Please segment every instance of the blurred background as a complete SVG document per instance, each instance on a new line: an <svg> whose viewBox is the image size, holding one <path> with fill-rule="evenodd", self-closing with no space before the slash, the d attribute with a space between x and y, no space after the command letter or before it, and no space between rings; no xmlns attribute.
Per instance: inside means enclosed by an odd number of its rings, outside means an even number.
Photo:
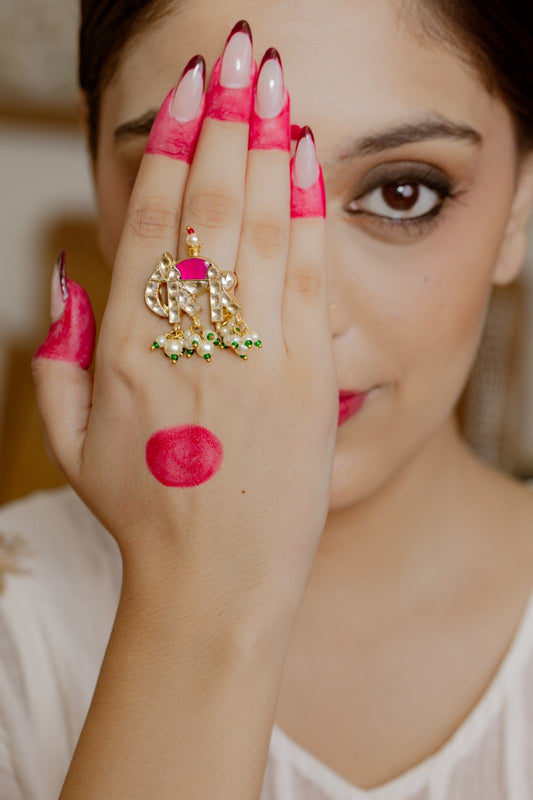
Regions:
<svg viewBox="0 0 533 800"><path fill-rule="evenodd" d="M60 247L67 249L69 277L83 284L91 296L97 316L101 316L110 274L98 255L95 233L95 213L91 183L91 171L83 134L77 120L76 60L78 19L78 0L8 0L0 3L0 237L2 248L0 300L0 503L35 490L62 484L64 479L47 458L33 395L29 366L32 353L46 333L49 322L49 286L52 267Z"/></svg>
<svg viewBox="0 0 533 800"><path fill-rule="evenodd" d="M67 249L69 277L83 284L92 299L97 319L101 317L110 277L98 253L95 232L95 213L91 183L91 170L84 137L77 120L76 56L78 17L77 0L4 0L0 5L0 238L2 246L0 301L0 503L36 490L63 484L63 478L47 459L32 389L29 366L32 353L44 337L49 324L49 286L52 267L60 247ZM533 233L532 246L524 274L515 285L495 292L489 313L489 323L471 385L461 403L461 415L472 444L485 458L522 477L533 477Z"/></svg>

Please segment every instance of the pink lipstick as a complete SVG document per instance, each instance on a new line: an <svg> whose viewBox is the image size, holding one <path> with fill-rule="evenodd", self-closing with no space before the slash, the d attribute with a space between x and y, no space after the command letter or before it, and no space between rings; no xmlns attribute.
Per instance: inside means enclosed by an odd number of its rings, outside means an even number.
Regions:
<svg viewBox="0 0 533 800"><path fill-rule="evenodd" d="M361 392L357 393L345 391L341 391L339 394L339 407L338 426L342 425L349 419L361 410L365 402L368 392Z"/></svg>

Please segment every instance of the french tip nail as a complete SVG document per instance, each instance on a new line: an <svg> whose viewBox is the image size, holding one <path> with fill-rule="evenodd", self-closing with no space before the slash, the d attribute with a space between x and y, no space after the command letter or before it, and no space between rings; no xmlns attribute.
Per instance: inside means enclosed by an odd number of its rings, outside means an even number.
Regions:
<svg viewBox="0 0 533 800"><path fill-rule="evenodd" d="M261 61L259 69L261 69L265 62L272 59L276 59L281 65L281 59L279 53L275 47L270 47L265 53Z"/></svg>
<svg viewBox="0 0 533 800"><path fill-rule="evenodd" d="M315 141L313 133L310 127L306 125L306 126L301 127L299 136L298 141L300 141L305 138L305 137L310 136L314 144Z"/></svg>
<svg viewBox="0 0 533 800"><path fill-rule="evenodd" d="M311 129L307 126L303 126L297 145L294 160L294 185L302 189L307 190L316 183L320 175L320 167L317 159L314 138Z"/></svg>
<svg viewBox="0 0 533 800"><path fill-rule="evenodd" d="M56 321L62 316L69 295L66 274L66 253L65 249L61 249L56 260L52 276L50 296L50 310L52 322Z"/></svg>
<svg viewBox="0 0 533 800"><path fill-rule="evenodd" d="M248 22L243 19L236 23L228 37L228 41L235 33L246 33L249 37L252 41L252 34L250 26Z"/></svg>
<svg viewBox="0 0 533 800"><path fill-rule="evenodd" d="M188 72L194 69L199 66L201 66L203 74L205 81L206 68L206 64L205 60L202 55L197 54L191 58L184 68L182 73L180 79Z"/></svg>

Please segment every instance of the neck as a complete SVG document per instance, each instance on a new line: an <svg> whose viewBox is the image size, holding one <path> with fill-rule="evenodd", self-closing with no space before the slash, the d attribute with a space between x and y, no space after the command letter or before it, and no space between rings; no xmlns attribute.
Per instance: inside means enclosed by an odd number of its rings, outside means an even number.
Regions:
<svg viewBox="0 0 533 800"><path fill-rule="evenodd" d="M318 549L313 573L322 575L346 570L350 583L354 582L363 587L367 583L375 587L383 581L396 584L411 578L419 580L425 566L438 563L455 546L460 546L471 510L470 488L478 469L478 463L461 439L455 421L450 420L443 427L409 463L403 465L385 484L363 500L341 510L330 513Z"/></svg>

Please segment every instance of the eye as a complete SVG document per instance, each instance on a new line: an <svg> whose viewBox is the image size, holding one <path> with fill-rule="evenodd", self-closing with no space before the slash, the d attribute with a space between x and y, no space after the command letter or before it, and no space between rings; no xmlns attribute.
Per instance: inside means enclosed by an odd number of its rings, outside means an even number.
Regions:
<svg viewBox="0 0 533 800"><path fill-rule="evenodd" d="M414 219L426 216L438 208L442 203L446 193L414 180L401 180L383 184L352 201L346 209L352 213L364 213L380 217L399 220Z"/></svg>

